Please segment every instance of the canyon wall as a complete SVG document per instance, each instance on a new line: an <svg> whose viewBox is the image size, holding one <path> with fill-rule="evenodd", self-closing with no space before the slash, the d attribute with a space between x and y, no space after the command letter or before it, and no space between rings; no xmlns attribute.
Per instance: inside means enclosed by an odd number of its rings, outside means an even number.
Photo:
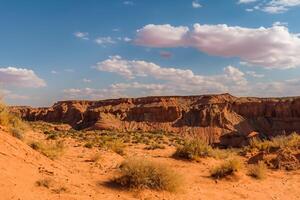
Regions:
<svg viewBox="0 0 300 200"><path fill-rule="evenodd" d="M36 121L40 120L48 122L56 122L69 124L76 129L90 129L124 131L156 131L160 130L185 135L196 135L205 139L211 143L216 143L227 146L244 146L249 140L249 138L259 135L261 137L268 137L295 132L300 132L300 97L276 98L258 98L236 97L229 94L222 94L218 95L184 96L167 96L135 98L127 98L93 101L64 101L58 102L51 107L47 108L13 107L12 110L28 121Z"/></svg>

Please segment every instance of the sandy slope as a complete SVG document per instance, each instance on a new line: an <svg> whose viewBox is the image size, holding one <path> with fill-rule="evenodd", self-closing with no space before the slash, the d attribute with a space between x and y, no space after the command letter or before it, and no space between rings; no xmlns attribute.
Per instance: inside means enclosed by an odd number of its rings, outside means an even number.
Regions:
<svg viewBox="0 0 300 200"><path fill-rule="evenodd" d="M279 171L269 171L267 179L259 181L253 179L245 175L245 171L241 173L229 180L215 181L208 177L210 168L219 161L212 159L204 159L199 163L192 163L173 159L169 156L174 152L174 148L170 147L163 150L144 150L142 145L131 146L126 148L126 153L128 157L139 156L145 156L156 161L165 163L182 175L184 179L182 190L174 194L163 192L144 191L140 192L123 190L115 187L108 183L111 178L115 176L117 168L124 158L112 152L84 148L72 139L66 139L65 142L67 147L64 155L57 160L53 161L33 150L24 143L12 137L4 131L0 131L0 199L20 199L24 200L45 199L80 199L84 200L93 199L194 199L253 199L257 200L262 199L292 199L300 199L300 171L289 172ZM36 181L46 178L51 179L53 184L48 188L36 186ZM90 162L89 159L97 153L101 155L99 162ZM32 135L38 137L42 137L33 132ZM61 187L67 191L60 191Z"/></svg>

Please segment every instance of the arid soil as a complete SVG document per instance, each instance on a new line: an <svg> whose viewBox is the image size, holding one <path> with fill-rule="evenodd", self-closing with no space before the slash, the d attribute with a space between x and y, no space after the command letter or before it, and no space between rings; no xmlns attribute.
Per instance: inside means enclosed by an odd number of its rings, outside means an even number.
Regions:
<svg viewBox="0 0 300 200"><path fill-rule="evenodd" d="M64 152L61 156L52 160L29 147L27 143L33 140L47 142L43 133L35 130L27 133L23 142L13 137L2 127L0 131L0 199L19 199L21 200L48 199L78 200L99 199L143 199L147 200L154 199L180 199L184 200L189 199L217 199L229 200L236 199L262 199L287 200L300 199L300 171L268 170L266 179L258 180L247 176L247 170L243 169L232 177L220 180L215 180L210 177L210 169L223 160L211 158L201 158L198 162L194 162L174 159L172 156L175 150L174 146L165 145L165 149L146 150L144 144L126 144L124 155L120 155L112 151L95 147L89 148L84 147L85 142L69 137L58 138L55 140L63 140L65 145ZM165 164L183 177L182 186L180 190L174 193L148 190L137 191L125 189L111 183L111 181L118 173L118 167L122 161L129 157L144 157ZM240 158L246 163L245 157ZM97 160L94 159L97 154Z"/></svg>
<svg viewBox="0 0 300 200"><path fill-rule="evenodd" d="M229 94L222 94L220 95L184 96L129 98L94 101L65 101L59 102L48 108L15 107L11 109L23 118L30 121L34 121L41 120L51 122L67 123L77 130L85 129L100 130L135 131L139 130L146 131L156 131L161 130L181 134L196 135L201 137L211 143L216 143L226 146L244 146L254 136L258 134L263 137L269 137L294 132L300 132L300 97L278 98L263 98L235 97Z"/></svg>

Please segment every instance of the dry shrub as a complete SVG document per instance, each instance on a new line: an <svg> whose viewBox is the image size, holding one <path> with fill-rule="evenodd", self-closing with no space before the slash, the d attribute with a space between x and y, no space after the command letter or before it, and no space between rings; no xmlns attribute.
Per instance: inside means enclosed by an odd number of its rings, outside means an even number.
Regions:
<svg viewBox="0 0 300 200"><path fill-rule="evenodd" d="M261 162L258 162L258 164L254 164L249 166L248 172L249 176L251 176L257 179L263 179L267 176L266 175L267 168L263 161L259 161Z"/></svg>
<svg viewBox="0 0 300 200"><path fill-rule="evenodd" d="M230 159L225 161L219 165L213 168L210 173L211 173L211 177L218 179L226 177L232 175L241 169L242 165L241 161L237 158L232 158Z"/></svg>
<svg viewBox="0 0 300 200"><path fill-rule="evenodd" d="M38 187L42 187L49 188L53 186L54 182L52 179L48 178L43 178L45 179L41 179L37 181L36 180L36 184Z"/></svg>
<svg viewBox="0 0 300 200"><path fill-rule="evenodd" d="M211 147L208 143L198 138L192 138L194 139L190 139L184 140L183 144L178 146L177 147L176 151L173 156L176 157L191 160L199 160L199 158L204 157L211 157L219 159L223 159L229 157L229 155L233 153L227 150L215 149Z"/></svg>
<svg viewBox="0 0 300 200"><path fill-rule="evenodd" d="M101 154L97 153L93 155L90 159L91 162L96 162L100 161L102 157L101 158Z"/></svg>
<svg viewBox="0 0 300 200"><path fill-rule="evenodd" d="M24 122L17 116L11 113L8 108L4 104L0 102L0 125L8 128L13 136L19 139L23 139L24 138L23 133L28 129L28 125Z"/></svg>
<svg viewBox="0 0 300 200"><path fill-rule="evenodd" d="M270 140L262 140L255 138L251 140L249 146L248 145L248 150L252 151L254 150L265 151L269 152L272 149L283 149L292 148L290 149L299 148L300 146L300 135L297 134L297 133L293 133L287 136L279 136L275 137Z"/></svg>
<svg viewBox="0 0 300 200"><path fill-rule="evenodd" d="M121 174L120 177L116 178L114 181L119 184L126 187L136 189L150 189L161 190L172 191L170 192L176 191L179 187L181 183L181 177L172 170L163 164L151 162L151 161L143 159L128 159L121 164L120 169Z"/></svg>
<svg viewBox="0 0 300 200"><path fill-rule="evenodd" d="M64 149L64 145L62 141L49 144L38 142L34 141L36 142L31 142L29 145L30 147L48 157L51 159L53 159L57 158L63 154Z"/></svg>
<svg viewBox="0 0 300 200"><path fill-rule="evenodd" d="M202 140L198 138L193 138L195 139L188 139L184 141L183 145L178 146L174 155L176 157L192 160L196 160L200 158L201 157L206 157L210 155L212 151L212 147L207 144L209 143L207 143Z"/></svg>
<svg viewBox="0 0 300 200"><path fill-rule="evenodd" d="M116 153L120 155L125 155L125 150L124 152L125 146L125 145L123 141L121 140L112 140L114 141L107 142L106 145L109 149Z"/></svg>
<svg viewBox="0 0 300 200"><path fill-rule="evenodd" d="M163 144L159 144L159 143L154 142L152 143L146 147L144 148L147 150L164 149L165 149L165 146Z"/></svg>

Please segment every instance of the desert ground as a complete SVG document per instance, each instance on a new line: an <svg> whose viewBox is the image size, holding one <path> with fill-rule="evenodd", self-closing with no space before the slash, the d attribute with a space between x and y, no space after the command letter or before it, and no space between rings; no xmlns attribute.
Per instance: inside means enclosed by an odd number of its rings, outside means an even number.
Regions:
<svg viewBox="0 0 300 200"><path fill-rule="evenodd" d="M240 159L244 164L240 170L232 175L221 179L214 179L209 175L212 168L227 159L207 157L200 158L195 161L174 158L175 146L172 142L177 140L175 136L166 136L161 133L148 133L146 137L160 144L152 148L148 141L140 141L146 136L141 133L136 133L130 138L111 136L107 133L99 139L100 132L79 132L69 129L67 125L55 125L42 122L30 124L30 130L26 132L21 140L11 135L6 127L1 127L0 140L0 191L1 199L18 199L22 200L43 199L63 199L67 200L106 199L192 199L272 199L277 200L282 199L300 199L299 189L300 185L300 170L281 170L267 169L264 179L255 179L247 174L247 158L236 153L237 149L229 151ZM181 177L179 190L171 192L160 190L125 188L112 181L118 176L120 163L129 158L142 158L156 162L175 172L177 176ZM59 143L63 144L63 148L59 153L49 154L42 153L32 148L33 141L46 144ZM110 146L113 148L105 148L95 141L112 141L116 139L125 141L120 145Z"/></svg>

